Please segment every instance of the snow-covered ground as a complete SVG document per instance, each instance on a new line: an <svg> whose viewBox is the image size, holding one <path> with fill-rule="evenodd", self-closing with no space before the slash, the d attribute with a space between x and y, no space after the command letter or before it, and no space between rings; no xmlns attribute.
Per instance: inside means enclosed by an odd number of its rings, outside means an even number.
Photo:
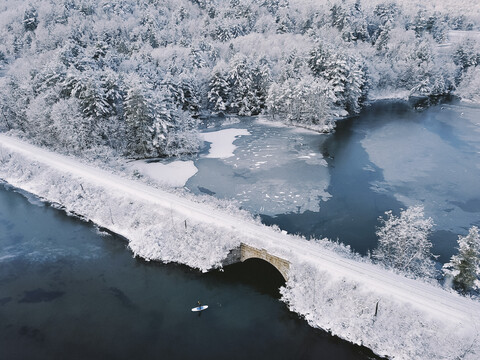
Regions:
<svg viewBox="0 0 480 360"><path fill-rule="evenodd" d="M183 187L190 177L196 174L198 170L192 161L174 161L167 164L156 162L139 160L130 163L127 167L128 169L138 176L147 176L152 181L170 187Z"/></svg>
<svg viewBox="0 0 480 360"><path fill-rule="evenodd" d="M466 39L470 39L478 41L480 41L480 31L473 31L475 30L470 31L454 30L450 30L448 33L448 39L444 46L451 46L457 44Z"/></svg>
<svg viewBox="0 0 480 360"><path fill-rule="evenodd" d="M369 91L368 96L368 100L374 102L372 101L385 100L389 100L393 99L398 100L408 100L408 99L410 95L410 91L408 90L388 90L382 89L380 90L373 90Z"/></svg>
<svg viewBox="0 0 480 360"><path fill-rule="evenodd" d="M160 185L170 187L184 187L187 181L199 171L192 160L184 161L179 160L165 163L159 161L143 160L138 160L128 164L126 168L137 176L145 176L151 181ZM210 149L204 158L225 159L234 156L234 152L236 148L234 141L241 136L247 136L251 134L245 129L226 129L210 132L205 132L200 134L201 138L206 142L210 144Z"/></svg>
<svg viewBox="0 0 480 360"><path fill-rule="evenodd" d="M349 341L367 346L378 354L391 356L397 359L478 359L480 355L479 328L480 304L432 285L404 278L366 262L332 251L333 246L321 241L309 241L282 233L246 217L234 216L209 204L198 202L133 181L81 163L75 160L27 144L0 134L0 177L14 186L24 189L52 202L62 204L66 210L80 214L100 225L129 238L129 246L136 255L152 260L183 263L203 271L220 266L230 250L243 242L288 260L291 265L286 287L282 289L283 299L292 310L305 317L312 326L323 328ZM378 315L374 315L378 303Z"/></svg>
<svg viewBox="0 0 480 360"><path fill-rule="evenodd" d="M125 167L136 176L147 177L149 181L156 183L162 186L171 187L184 187L187 181L199 171L192 160L184 161L180 160L164 163L159 161L145 160L132 161ZM241 136L247 136L251 134L245 129L226 129L210 132L205 132L200 134L201 138L210 145L208 153L204 156L205 158L224 159L234 156L234 152L236 148L233 142ZM233 121L228 124L233 124Z"/></svg>

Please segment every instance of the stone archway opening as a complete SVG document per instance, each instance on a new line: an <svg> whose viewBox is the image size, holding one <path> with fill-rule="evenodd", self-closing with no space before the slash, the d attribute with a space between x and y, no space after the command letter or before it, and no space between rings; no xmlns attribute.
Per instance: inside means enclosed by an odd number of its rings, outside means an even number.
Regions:
<svg viewBox="0 0 480 360"><path fill-rule="evenodd" d="M232 282L237 282L252 287L257 291L263 294L267 294L280 299L280 294L279 289L285 285L286 281L283 276L277 268L267 261L259 258L250 258L241 262L226 266L223 268L225 276L229 278Z"/></svg>

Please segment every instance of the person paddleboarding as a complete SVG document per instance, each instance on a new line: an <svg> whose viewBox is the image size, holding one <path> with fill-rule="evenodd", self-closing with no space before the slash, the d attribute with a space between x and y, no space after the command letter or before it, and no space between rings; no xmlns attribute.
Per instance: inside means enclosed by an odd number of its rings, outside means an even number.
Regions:
<svg viewBox="0 0 480 360"><path fill-rule="evenodd" d="M191 309L195 312L202 311L208 308L208 305L202 305L200 301L197 301L197 307Z"/></svg>

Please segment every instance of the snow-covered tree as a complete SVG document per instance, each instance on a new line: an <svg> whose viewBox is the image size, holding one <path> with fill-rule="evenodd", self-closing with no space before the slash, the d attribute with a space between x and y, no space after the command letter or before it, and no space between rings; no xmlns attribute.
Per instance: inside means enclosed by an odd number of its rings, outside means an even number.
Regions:
<svg viewBox="0 0 480 360"><path fill-rule="evenodd" d="M426 32L432 35L434 39L438 42L445 40L446 36L446 29L445 22L441 19L437 13L430 14L429 15L425 9L420 9L410 25L410 26L415 32L418 37L422 37Z"/></svg>
<svg viewBox="0 0 480 360"><path fill-rule="evenodd" d="M88 149L91 145L92 139L91 130L92 132L90 121L82 115L78 99L74 98L69 98L67 99L61 99L52 106L51 113L52 129L55 133L57 142L56 144L59 148L75 154L80 154L83 150Z"/></svg>
<svg viewBox="0 0 480 360"><path fill-rule="evenodd" d="M351 113L356 113L360 110L362 101L366 94L366 76L364 67L359 58L338 53L322 44L310 51L308 62L311 70L315 76L320 77L327 81L332 88L336 105L346 110Z"/></svg>
<svg viewBox="0 0 480 360"><path fill-rule="evenodd" d="M201 142L197 132L197 122L187 111L178 110L173 113L173 118L175 122L175 128L170 130L167 134L164 149L164 154L168 156L176 156L184 154L191 154L197 152Z"/></svg>
<svg viewBox="0 0 480 360"><path fill-rule="evenodd" d="M444 94L449 86L448 82L441 72L436 69L434 51L432 47L432 43L426 40L425 40L415 42L415 46L407 58L408 64L406 68L406 72L403 74L402 79L409 86L411 94L432 95L439 95Z"/></svg>
<svg viewBox="0 0 480 360"><path fill-rule="evenodd" d="M468 293L474 290L480 290L480 236L478 227L474 226L470 228L469 233L465 236L459 236L457 241L458 243L458 254L452 256L450 262L445 264L442 268L448 282L452 282L454 288L464 293Z"/></svg>
<svg viewBox="0 0 480 360"><path fill-rule="evenodd" d="M8 130L19 130L25 132L27 131L27 120L26 111L32 96L31 89L24 86L19 81L19 80L13 77L9 78L2 77L0 80L0 115L2 118L2 126Z"/></svg>
<svg viewBox="0 0 480 360"><path fill-rule="evenodd" d="M462 77L460 82L456 88L455 93L463 99L478 103L480 102L480 67L472 67L467 70Z"/></svg>
<svg viewBox="0 0 480 360"><path fill-rule="evenodd" d="M50 146L55 143L55 135L52 129L52 123L50 114L52 105L55 103L56 97L55 92L50 89L41 95L32 99L26 110L26 133L33 138L34 138L37 143L44 145Z"/></svg>
<svg viewBox="0 0 480 360"><path fill-rule="evenodd" d="M170 76L164 79L161 83L162 87L167 89L173 101L177 107L181 109L186 111L190 111L193 115L197 115L199 111L201 106L200 101L197 95L198 91L197 91L195 82L191 74L182 73L175 76Z"/></svg>
<svg viewBox="0 0 480 360"><path fill-rule="evenodd" d="M155 122L155 105L152 98L152 86L140 81L137 77L133 76L127 80L128 86L124 101L124 112L127 134L127 154L134 157L150 157L159 155L156 146L161 139L166 139L165 133L168 125L158 126ZM155 132L160 131L160 133Z"/></svg>
<svg viewBox="0 0 480 360"><path fill-rule="evenodd" d="M445 12L439 7L387 0L370 3L359 0L308 1L268 0L166 0L159 1L109 0L98 1L86 0L54 1L50 0L17 0L4 3L0 17L0 63L2 77L0 93L0 129L19 131L53 147L64 144L71 138L76 147L89 149L96 146L109 146L124 154L125 140L137 137L140 133L125 119L134 113L132 86L126 79L133 73L145 83L140 92L149 103L151 117L153 153L169 153L169 145L177 151L183 141L169 141L182 133L180 126L195 123L189 119L207 111L254 115L266 109L266 97L269 92L269 112L280 115L283 110L286 120L306 124L327 121L333 109L337 114L358 113L369 88L378 92L399 90L425 96L448 94L456 90L456 94L474 100L478 95L480 52L474 41L461 42L458 46L440 47L434 41L441 42L449 27L464 30L478 27L475 17L464 11ZM78 127L66 123L60 112L72 104L72 118L80 123ZM163 132L163 121L173 125ZM153 122L154 114L161 114L157 123ZM288 106L280 102L288 97ZM78 142L73 138L82 133Z"/></svg>
<svg viewBox="0 0 480 360"><path fill-rule="evenodd" d="M209 91L207 95L209 103L214 112L218 113L222 113L226 112L229 106L229 85L228 81L226 68L226 64L222 62L217 65L213 70L212 76L209 82Z"/></svg>
<svg viewBox="0 0 480 360"><path fill-rule="evenodd" d="M392 211L386 211L386 219L380 217L379 220L382 225L378 228L376 234L378 237L378 247L371 253L374 260L385 265L386 267L395 269L410 276L417 277L431 278L435 277L436 273L435 265L431 251L432 244L428 238L431 229L434 224L431 218L425 219L423 206L412 206L400 212L400 216L393 215Z"/></svg>
<svg viewBox="0 0 480 360"><path fill-rule="evenodd" d="M35 31L39 23L37 10L32 6L30 6L25 12L23 21L24 27L26 31Z"/></svg>
<svg viewBox="0 0 480 360"><path fill-rule="evenodd" d="M374 10L374 15L379 19L381 27L382 26L384 26L388 24L393 24L396 20L399 15L400 11L399 7L398 6L395 2L389 2L387 3L382 3L376 6Z"/></svg>
<svg viewBox="0 0 480 360"><path fill-rule="evenodd" d="M254 59L249 59L243 55L237 55L232 58L229 64L230 69L228 74L228 78L230 86L230 110L236 112L240 115L246 115L248 116L260 113L264 106L267 90L267 84L266 77L268 73L265 68L261 68L259 63Z"/></svg>
<svg viewBox="0 0 480 360"><path fill-rule="evenodd" d="M282 9L279 11L277 11L277 16L276 14L275 22L277 25L276 33L281 34L291 32L295 29L295 24L288 12L288 9Z"/></svg>
<svg viewBox="0 0 480 360"><path fill-rule="evenodd" d="M366 41L369 36L367 27L368 27L367 20L362 10L362 7L360 1L355 1L357 2L348 5L342 4L343 5L335 4L330 10L330 15L331 25L339 30L343 39L347 42L358 41Z"/></svg>
<svg viewBox="0 0 480 360"><path fill-rule="evenodd" d="M191 48L190 53L190 59L193 67L196 68L202 68L206 66L206 61L204 60L202 52L200 50L193 48Z"/></svg>
<svg viewBox="0 0 480 360"><path fill-rule="evenodd" d="M347 10L342 5L338 4L334 4L330 9L330 13L331 25L341 31L342 30L347 26L349 19L349 15Z"/></svg>
<svg viewBox="0 0 480 360"><path fill-rule="evenodd" d="M462 71L464 71L471 67L476 67L474 66L480 65L480 44L474 40L469 38L467 38L456 45L453 55L453 60L455 64L459 66Z"/></svg>
<svg viewBox="0 0 480 360"><path fill-rule="evenodd" d="M123 104L124 115L126 127L126 147L127 155L137 158L141 158L176 155L195 151L198 147L198 140L195 132L196 122L189 113L177 108L170 89L165 84L156 87L132 73L126 79L127 88Z"/></svg>
<svg viewBox="0 0 480 360"><path fill-rule="evenodd" d="M318 130L328 131L332 129L332 96L328 83L322 79L313 77L312 75L306 75L299 79L289 79L280 84L273 83L270 87L267 99L267 105L268 113L274 116L279 115L286 118L289 122L308 127L312 126Z"/></svg>

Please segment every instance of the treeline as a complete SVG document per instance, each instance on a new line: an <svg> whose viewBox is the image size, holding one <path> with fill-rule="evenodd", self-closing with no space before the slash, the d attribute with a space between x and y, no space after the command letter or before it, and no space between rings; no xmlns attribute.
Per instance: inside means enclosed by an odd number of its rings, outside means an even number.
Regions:
<svg viewBox="0 0 480 360"><path fill-rule="evenodd" d="M476 82L480 82L480 47L472 39L450 47L439 47L446 41L449 29L472 30L478 26L463 14L440 13L424 9L401 7L394 2L339 1L333 4L282 0L187 0L141 1L41 0L34 3L18 0L9 2L0 9L0 62L4 70L0 82L0 130L16 131L49 147L76 153L101 149L136 158L166 156L195 152L199 143L195 132L198 116L213 114L253 115L265 112L279 119L324 131L330 130L336 117L358 113L369 94L403 93L426 96L449 94L456 91L467 97L477 92Z"/></svg>

